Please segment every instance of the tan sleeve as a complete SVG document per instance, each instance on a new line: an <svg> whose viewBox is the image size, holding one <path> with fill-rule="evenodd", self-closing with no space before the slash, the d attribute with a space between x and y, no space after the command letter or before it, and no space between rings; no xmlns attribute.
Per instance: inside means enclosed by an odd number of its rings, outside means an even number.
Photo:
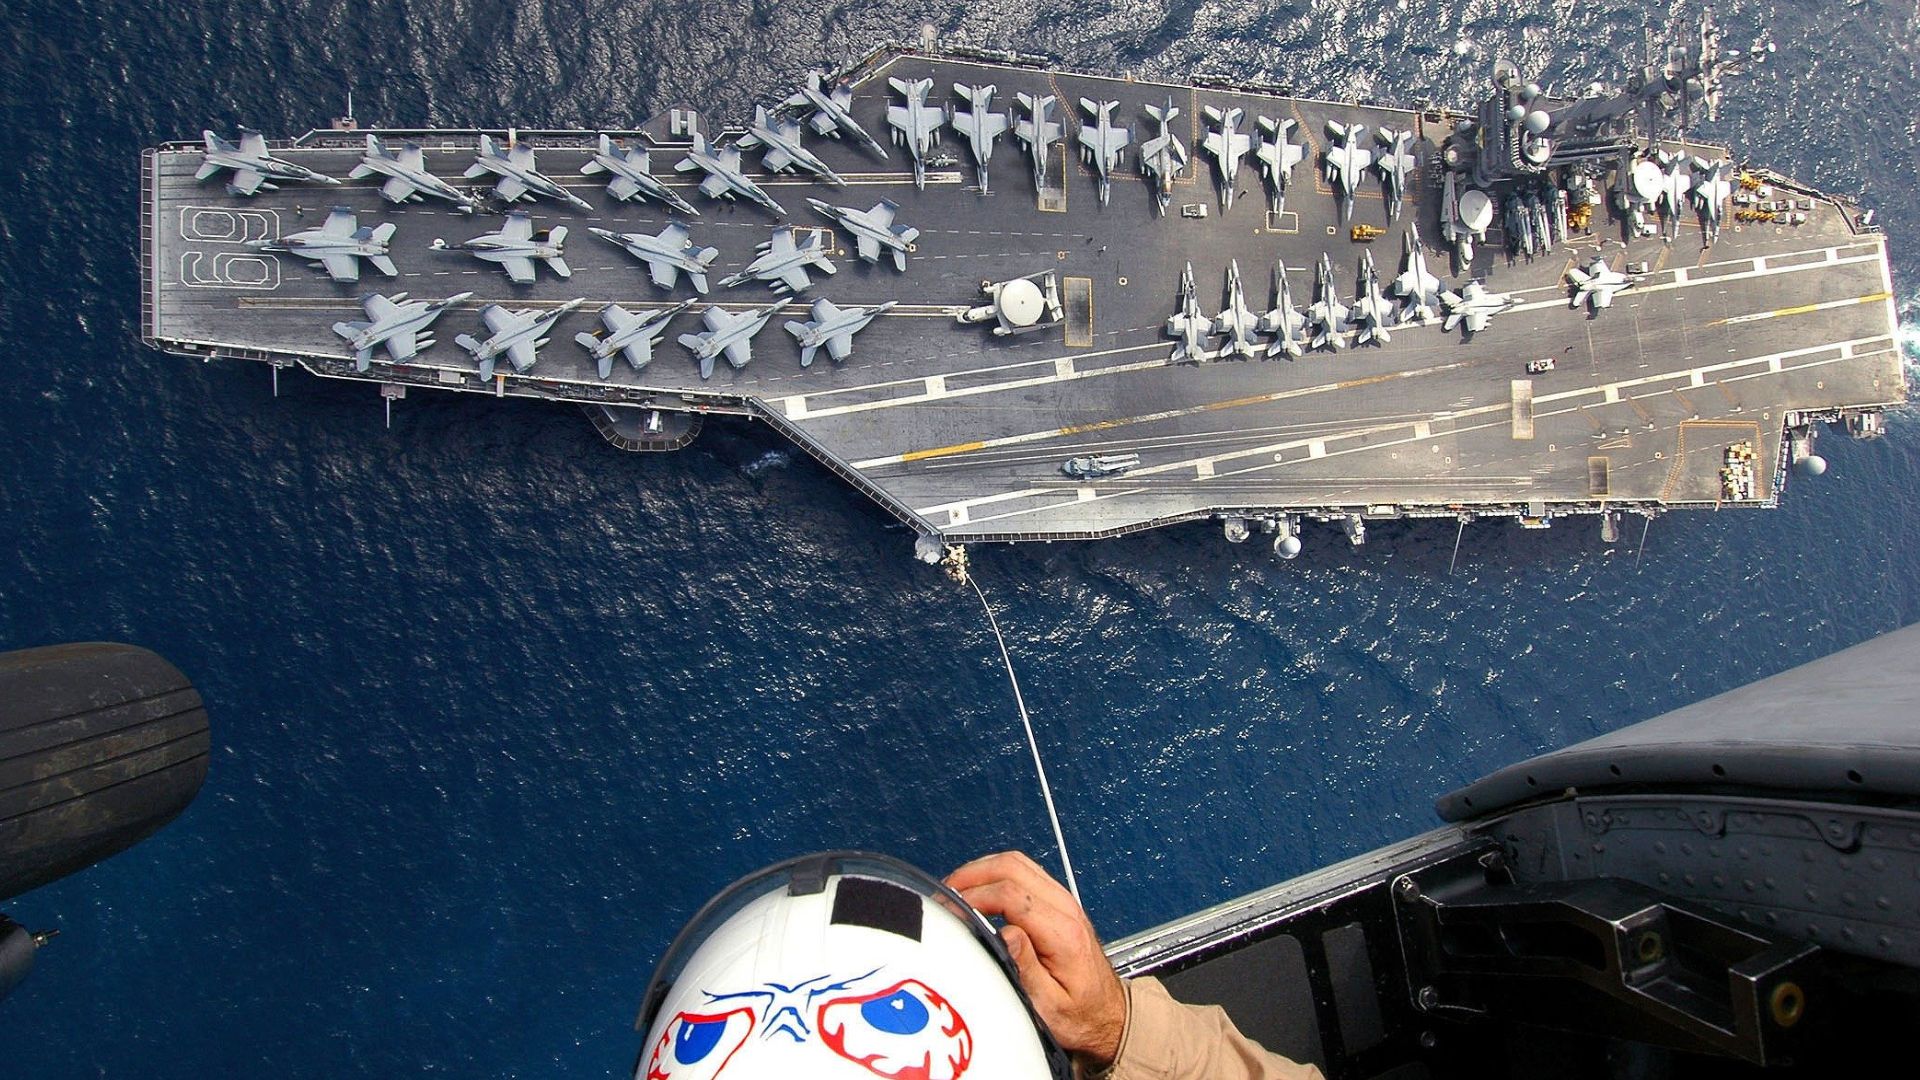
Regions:
<svg viewBox="0 0 1920 1080"><path fill-rule="evenodd" d="M1127 1020L1114 1064L1104 1071L1088 1075L1091 1080L1323 1080L1320 1070L1311 1065L1300 1064L1274 1054L1242 1035L1219 1006L1191 1006L1175 1001L1157 978L1142 977L1124 981L1128 998Z"/></svg>

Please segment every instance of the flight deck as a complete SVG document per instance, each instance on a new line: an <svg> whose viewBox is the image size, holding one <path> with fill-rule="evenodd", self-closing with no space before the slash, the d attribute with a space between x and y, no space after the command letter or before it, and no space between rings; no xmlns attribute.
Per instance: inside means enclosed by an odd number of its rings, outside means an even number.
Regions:
<svg viewBox="0 0 1920 1080"><path fill-rule="evenodd" d="M380 384L388 396L425 388L577 402L617 419L634 444L684 445L682 414L743 414L769 423L932 542L1096 538L1194 518L1222 518L1236 540L1257 529L1292 536L1303 518L1341 522L1357 543L1366 521L1405 516L1508 516L1536 526L1568 514L1774 504L1791 461L1810 456L1814 423L1845 421L1857 435L1876 432L1879 410L1906 399L1885 241L1844 202L1748 166L1726 202L1668 204L1628 190L1638 162L1657 153L1691 175L1726 151L1651 139L1606 175L1590 165L1480 183L1494 205L1522 201L1468 242L1450 172L1467 187L1458 148L1487 123L1465 114L1304 100L1255 89L1176 85L1056 72L1023 62L890 48L829 79L851 88L849 114L889 155L806 128L804 143L843 183L762 167L763 147L744 151L741 170L785 212L701 193L702 171L674 169L700 139L725 148L749 134L746 125L676 108L612 139L650 152L652 174L698 212L609 195L607 174L585 175L603 132L489 132L535 150L538 169L590 209L546 197L516 202L539 239L564 226L564 277L538 256L528 284L459 246L506 223L489 176L469 181L481 132L376 130L386 146L417 143L424 166L481 204L470 214L445 197L390 203L378 177L346 179L367 152L367 131L343 125L270 146L272 155L343 182L286 182L244 196L201 174L208 148L196 140L150 149L143 159L143 337L173 354L251 359ZM1183 274L1191 265L1198 309L1208 320L1232 305L1227 272L1236 266L1252 314L1277 309L1276 272L1284 274L1296 310L1322 299L1316 267L1327 255L1339 301L1354 305L1366 250L1384 287L1405 271L1410 248L1420 250L1446 295L1428 311L1384 288L1395 314L1367 344L1351 322L1334 328L1342 346L1279 352L1275 330L1255 337L1256 357L1224 356L1175 359ZM933 83L927 104L969 109L955 87L994 86L993 107L1027 119L1015 96L1053 97L1063 136L1048 149L1045 185L1011 129L991 145L984 191L970 142L949 125L923 155L924 189L888 116L904 99L889 81ZM831 260L750 338L751 358L737 369L723 354L707 379L683 336L707 329L706 310L755 315L787 295L758 280L722 286L783 229ZM467 292L432 324L439 341L401 362L378 346L364 366L335 323L367 319L363 293L436 301ZM1397 206L1373 169L1355 186L1351 221L1322 161L1336 140L1329 123L1408 133L1413 167ZM363 227L390 224L391 277L361 258L358 282L339 282L301 254L257 244L320 227L341 206ZM1236 108L1251 151L1272 141L1255 119L1290 120L1302 161L1288 175L1282 212L1253 152L1238 167L1228 208L1207 136ZM488 380L457 334L486 339L485 306L550 315L572 300L585 300L535 331L545 342L524 372L502 359ZM684 302L639 368L617 356L604 377L576 334L601 331L607 304L644 318ZM588 229L652 237L682 221L691 253L713 247L704 294L684 271L665 289L646 262ZM915 230L899 270L889 249L862 260L853 231L811 207L808 199L861 211L891 200L894 225ZM825 347L803 368L797 332L820 297L843 310L881 306L837 362ZM1102 206L1095 163L1081 153L1082 100L1117 103L1113 125L1131 129ZM1171 130L1190 155L1162 213L1140 152L1158 130L1144 106L1178 108ZM1524 191L1560 191L1577 174L1622 187L1563 223L1524 214ZM1626 281L1601 303L1579 301L1574 283L1599 261ZM1501 300L1482 330L1442 326L1467 313L1470 279ZM1014 283L1043 302L1013 313L988 290ZM1536 221L1544 237L1517 245L1508 231Z"/></svg>

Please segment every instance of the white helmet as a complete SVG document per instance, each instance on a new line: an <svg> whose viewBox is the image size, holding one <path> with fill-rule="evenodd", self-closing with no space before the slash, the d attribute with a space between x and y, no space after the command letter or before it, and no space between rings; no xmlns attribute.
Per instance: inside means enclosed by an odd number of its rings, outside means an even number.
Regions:
<svg viewBox="0 0 1920 1080"><path fill-rule="evenodd" d="M636 1026L647 1034L634 1070L637 1080L829 1080L874 1080L1068 1080L1071 1064L1031 1007L998 935L956 893L925 873L883 855L835 851L789 860L739 880L703 908L673 942L655 972Z"/></svg>

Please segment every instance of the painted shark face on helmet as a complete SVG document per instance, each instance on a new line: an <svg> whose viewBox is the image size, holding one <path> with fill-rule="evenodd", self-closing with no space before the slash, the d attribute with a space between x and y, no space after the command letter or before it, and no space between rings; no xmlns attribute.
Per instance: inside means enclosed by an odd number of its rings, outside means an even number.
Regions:
<svg viewBox="0 0 1920 1080"><path fill-rule="evenodd" d="M1063 1074L1065 1060L1038 1024L981 920L930 879L889 860L873 865L850 857L834 861L835 872L780 873L787 863L740 882L710 905L676 942L649 993L650 1022L636 1070L637 1080L749 1080L761 1077L831 1080L965 1080L970 1077L1043 1080Z"/></svg>

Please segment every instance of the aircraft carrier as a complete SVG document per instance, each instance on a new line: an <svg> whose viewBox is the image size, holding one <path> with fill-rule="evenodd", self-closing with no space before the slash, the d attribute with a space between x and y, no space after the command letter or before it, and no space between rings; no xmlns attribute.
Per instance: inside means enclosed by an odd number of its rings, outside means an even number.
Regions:
<svg viewBox="0 0 1920 1080"><path fill-rule="evenodd" d="M684 446L710 412L762 419L913 529L923 558L968 542L1090 539L1211 517L1236 541L1259 535L1291 558L1310 520L1357 544L1372 520L1502 517L1533 527L1589 513L1611 540L1621 513L1775 505L1791 465L1818 471L1812 435L1825 422L1868 436L1906 395L1885 239L1852 205L1686 137L1717 104L1721 82L1760 54L1724 48L1709 19L1619 85L1556 99L1502 65L1472 112L1307 100L1273 87L1162 83L1058 71L1019 57L887 46L746 124L676 107L630 131L362 130L349 118L289 141L182 140L145 151L142 164L142 338L179 356L244 359L375 384L388 403L426 388L579 403L614 445L645 450ZM356 359L354 336L405 295L447 305L429 331L460 342L404 334ZM724 285L778 239L827 260L792 298L759 279ZM698 361L699 331L765 314L750 347ZM444 192L424 192L366 164L413 149ZM619 242L662 234L684 270L666 273ZM591 346L621 324L657 341L598 361ZM863 329L804 351L810 327L835 312ZM801 169L754 127L795 138L832 179ZM290 236L347 236L351 253L319 260ZM498 232L531 255L479 259L470 240ZM629 171L645 149L656 186L593 165L610 151ZM874 212L877 244L828 212ZM692 161L695 152L738 165L744 188ZM249 151L318 175L250 171ZM1060 137L1028 140L1041 97ZM487 156L529 168L532 177L485 171ZM819 108L838 88L845 124ZM1338 304L1316 327L1313 306Z"/></svg>

